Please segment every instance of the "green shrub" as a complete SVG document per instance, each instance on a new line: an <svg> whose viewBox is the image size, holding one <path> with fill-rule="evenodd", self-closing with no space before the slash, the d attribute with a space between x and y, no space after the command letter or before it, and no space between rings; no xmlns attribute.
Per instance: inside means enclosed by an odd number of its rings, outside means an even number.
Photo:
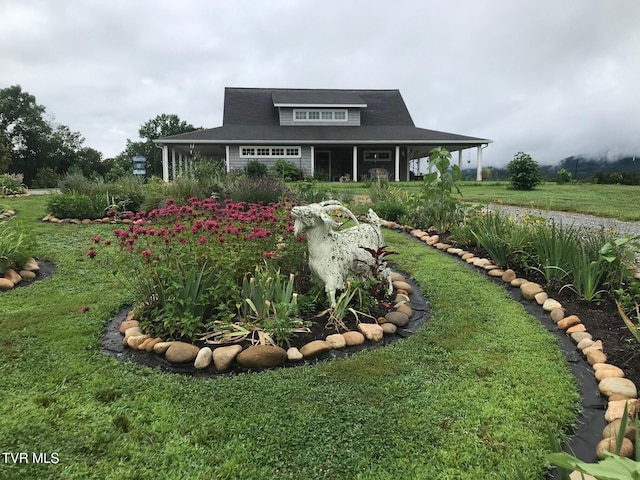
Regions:
<svg viewBox="0 0 640 480"><path fill-rule="evenodd" d="M200 183L197 178L187 175L178 178L167 186L167 197L173 199L176 204L181 205L186 204L189 198L193 198L202 199L206 196L204 188Z"/></svg>
<svg viewBox="0 0 640 480"><path fill-rule="evenodd" d="M22 184L22 176L15 174L4 174L0 176L0 196L4 196L20 194L26 192Z"/></svg>
<svg viewBox="0 0 640 480"><path fill-rule="evenodd" d="M32 188L53 188L57 187L60 181L60 177L52 168L44 168L38 169L37 173L32 183Z"/></svg>
<svg viewBox="0 0 640 480"><path fill-rule="evenodd" d="M536 186L542 182L542 177L538 163L532 159L529 155L522 152L520 152L515 155L513 160L508 164L507 169L512 188L518 190L532 190Z"/></svg>
<svg viewBox="0 0 640 480"><path fill-rule="evenodd" d="M85 195L92 198L95 198L95 183L86 177L81 172L77 171L68 173L60 180L58 187L63 194L69 194L76 193Z"/></svg>
<svg viewBox="0 0 640 480"><path fill-rule="evenodd" d="M569 183L573 180L572 175L569 171L564 168L562 168L557 172L556 176L556 180L559 185L561 185L567 183Z"/></svg>
<svg viewBox="0 0 640 480"><path fill-rule="evenodd" d="M243 181L238 183L230 192L230 198L235 202L257 203L265 205L271 202L276 203L280 201L285 197L289 196L291 193L287 186L281 181L277 179L268 177L250 177Z"/></svg>
<svg viewBox="0 0 640 480"><path fill-rule="evenodd" d="M284 160L278 159L272 169L272 170L277 177L285 181L289 181L298 180L302 178L302 173L300 169L293 164Z"/></svg>
<svg viewBox="0 0 640 480"><path fill-rule="evenodd" d="M371 208L382 218L389 221L400 222L409 212L408 204L409 200L409 194L405 191L389 188L385 185L374 184L369 190L372 203Z"/></svg>
<svg viewBox="0 0 640 480"><path fill-rule="evenodd" d="M90 218L90 219L103 217L105 213L102 208L97 207L93 200L88 195L77 193L64 194L54 195L46 202L45 207L47 213L58 218L77 218L81 219Z"/></svg>
<svg viewBox="0 0 640 480"><path fill-rule="evenodd" d="M245 172L248 177L263 177L267 175L267 166L259 161L257 160L251 160L245 168Z"/></svg>
<svg viewBox="0 0 640 480"><path fill-rule="evenodd" d="M6 222L0 222L0 273L4 272L7 268L19 269L33 256L37 243L35 236L31 233L20 227Z"/></svg>

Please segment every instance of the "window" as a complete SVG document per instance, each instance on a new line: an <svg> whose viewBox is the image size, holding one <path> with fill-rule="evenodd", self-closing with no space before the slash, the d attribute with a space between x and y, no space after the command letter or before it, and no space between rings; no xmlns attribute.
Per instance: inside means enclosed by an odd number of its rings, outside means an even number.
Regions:
<svg viewBox="0 0 640 480"><path fill-rule="evenodd" d="M278 146L274 147L268 146L258 146L256 147L240 146L239 149L240 158L301 158L301 147L297 146L293 147Z"/></svg>
<svg viewBox="0 0 640 480"><path fill-rule="evenodd" d="M391 151L385 150L365 150L363 156L364 154L364 161L368 162L383 161L391 161Z"/></svg>
<svg viewBox="0 0 640 480"><path fill-rule="evenodd" d="M346 122L348 118L346 109L337 110L325 109L302 110L298 109L294 109L294 113L293 117L295 121L322 122Z"/></svg>

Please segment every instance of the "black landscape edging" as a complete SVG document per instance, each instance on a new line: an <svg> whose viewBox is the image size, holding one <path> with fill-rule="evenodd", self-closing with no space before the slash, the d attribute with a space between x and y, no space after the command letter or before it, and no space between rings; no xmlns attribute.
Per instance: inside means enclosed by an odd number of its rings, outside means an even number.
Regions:
<svg viewBox="0 0 640 480"><path fill-rule="evenodd" d="M201 370L194 367L193 362L186 364L173 364L167 361L163 355L136 350L123 346L122 342L124 337L119 331L120 325L132 307L127 307L122 310L107 324L101 345L102 353L119 361L130 361L153 368L160 368L166 372L190 375L196 378L215 378L225 376L231 376L246 373L258 373L264 370L254 370L242 367L234 362L232 369L224 373L216 373L213 365ZM406 281L413 287L413 292L409 296L413 313L407 327L399 327L394 335L384 335L382 341L377 343L366 341L362 345L347 347L340 350L333 349L312 359L305 359L299 362L287 362L278 368L293 368L305 365L311 365L340 358L345 358L360 352L372 350L385 347L399 340L407 338L424 326L430 318L428 301L416 283L405 275Z"/></svg>

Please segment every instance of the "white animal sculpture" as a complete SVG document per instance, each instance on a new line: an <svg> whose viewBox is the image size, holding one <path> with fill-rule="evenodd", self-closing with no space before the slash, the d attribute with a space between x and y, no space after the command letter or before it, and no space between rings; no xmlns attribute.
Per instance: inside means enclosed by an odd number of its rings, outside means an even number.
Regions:
<svg viewBox="0 0 640 480"><path fill-rule="evenodd" d="M324 283L332 308L336 306L336 291L344 289L346 281L371 273L369 266L374 265L374 257L363 247L376 250L384 245L378 214L369 208L366 223L360 224L352 212L339 202L331 200L292 208L292 214L295 220L294 229L296 235L305 233L307 238L310 270ZM337 210L345 212L357 225L344 230L337 230L342 224L334 220L329 213ZM385 268L382 273L383 278L387 281L389 293L391 290L390 271Z"/></svg>

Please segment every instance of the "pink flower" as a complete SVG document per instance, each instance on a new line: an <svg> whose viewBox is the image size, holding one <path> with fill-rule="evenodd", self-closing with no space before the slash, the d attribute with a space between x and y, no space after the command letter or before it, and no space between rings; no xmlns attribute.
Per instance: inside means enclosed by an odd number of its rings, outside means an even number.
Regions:
<svg viewBox="0 0 640 480"><path fill-rule="evenodd" d="M271 252L264 252L263 255L264 258L273 258L275 254L273 251L269 251Z"/></svg>
<svg viewBox="0 0 640 480"><path fill-rule="evenodd" d="M203 244L207 242L207 237L205 236L203 236L199 238L198 241L199 244Z"/></svg>
<svg viewBox="0 0 640 480"><path fill-rule="evenodd" d="M99 236L92 237L91 240L92 243L100 243L101 239L102 238L98 235Z"/></svg>
<svg viewBox="0 0 640 480"><path fill-rule="evenodd" d="M96 250L92 247L87 253L87 256L92 259L95 258L95 257L97 254Z"/></svg>
<svg viewBox="0 0 640 480"><path fill-rule="evenodd" d="M89 311L89 307L85 306L83 306L81 310L83 314L85 314Z"/></svg>

